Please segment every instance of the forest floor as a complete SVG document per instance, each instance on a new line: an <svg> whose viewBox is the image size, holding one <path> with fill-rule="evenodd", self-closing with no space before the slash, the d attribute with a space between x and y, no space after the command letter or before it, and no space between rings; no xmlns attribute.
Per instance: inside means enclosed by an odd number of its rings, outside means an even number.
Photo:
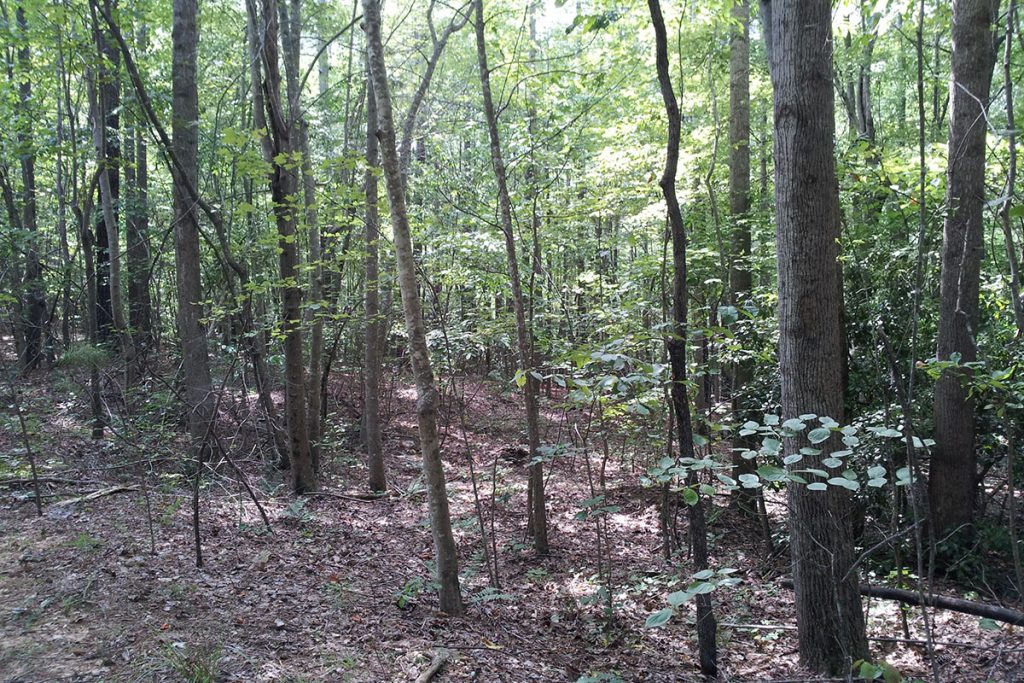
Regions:
<svg viewBox="0 0 1024 683"><path fill-rule="evenodd" d="M221 431L272 522L269 534L234 471L225 465L204 483L199 500L204 567L195 567L190 483L182 474L187 453L175 431L90 440L83 399L53 375L36 375L22 387L21 405L34 421L34 445L44 481L43 515L37 517L30 488L11 481L24 475L25 454L9 396L5 398L0 444L0 472L19 473L0 481L0 682L84 681L414 681L442 648L450 655L435 681L620 681L698 681L692 605L664 627L646 630L643 623L692 572L685 559L675 569L664 561L655 492L640 486L641 465L620 460L620 442L606 463L607 502L620 508L608 516L608 541L601 549L602 567L611 573L612 613L598 596L598 546L594 522L576 520L580 501L592 497L585 453L554 460L547 481L551 554L539 559L525 536L525 467L520 407L489 382L466 383L466 441L462 440L458 412L446 411L445 460L468 613L457 619L438 612L430 585L432 548L420 468L412 388L392 384L385 444L391 494L375 501L360 497L366 472L351 425L356 423L357 383L352 377L331 390L339 405L325 445L322 494L297 500L288 493L287 475L266 467L256 453L260 444L253 421L238 420L237 403L221 407ZM736 567L739 585L712 593L719 628L720 681L817 680L799 667L792 596L778 585L789 560L767 552L755 526L727 509L721 495L711 516L713 567ZM942 681L1016 681L1024 675L1024 635L1009 628L983 630L977 617L936 610L933 614L938 668ZM887 661L908 678L933 679L923 645L885 640L905 637L898 604L865 599L873 658ZM485 519L495 528L501 591L488 590L467 454L475 467ZM545 442L568 441L572 425L585 419L545 401ZM925 638L919 610L907 611L909 637ZM129 489L69 504L68 499L117 486ZM769 506L775 528L783 529L781 498ZM591 438L590 466L599 469L602 451ZM964 588L940 583L936 592L963 596ZM151 420L155 408L128 403Z"/></svg>

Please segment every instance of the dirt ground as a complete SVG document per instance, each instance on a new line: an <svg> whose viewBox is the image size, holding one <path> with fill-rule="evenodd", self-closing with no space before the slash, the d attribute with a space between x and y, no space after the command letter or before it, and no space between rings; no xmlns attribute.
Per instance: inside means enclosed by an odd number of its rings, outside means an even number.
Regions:
<svg viewBox="0 0 1024 683"><path fill-rule="evenodd" d="M414 681L442 650L449 656L434 681L698 681L692 607L661 628L645 629L644 622L691 573L684 557L676 568L663 561L655 492L640 487L641 468L614 448L607 464L607 502L620 508L608 516L608 543L601 547L601 568L611 575L612 613L598 596L598 546L594 521L576 520L580 501L592 497L585 452L555 459L548 472L551 555L536 558L525 535L525 471L519 406L489 383L467 384L466 439L462 438L457 411L446 410L445 457L467 614L455 619L438 612L430 583L432 550L416 435L413 391L393 384L385 442L391 494L377 501L362 496L365 471L355 433L356 381L335 388L337 407L325 448L322 494L298 500L289 495L286 476L266 466L259 455L264 440L253 418L238 418L246 396L221 407L221 433L269 517L273 533L267 532L237 473L225 463L205 474L199 501L204 566L196 568L190 480L172 473L186 471L186 452L173 428L147 436L121 434L90 441L82 400L47 375L25 383L21 401L27 413L43 417L34 427L34 446L44 479L44 514L37 517L29 488L11 480L24 477L25 454L14 413L5 400L0 447L4 476L0 494L0 682L115 681ZM721 495L711 516L713 566L737 568L740 584L712 593L719 628L720 681L817 680L799 667L791 595L778 585L788 560L768 553L754 526L726 509ZM1010 627L985 630L976 617L936 610L933 615L938 669L942 681L1024 681L1024 636ZM888 641L905 637L898 604L865 599L873 658L887 661L908 679L934 680L924 644ZM473 461L486 524L494 524L500 589L489 589L468 462ZM573 419L548 400L545 404L545 442L568 441ZM911 641L925 638L919 611L906 612ZM69 499L116 486L128 487L90 500L61 504ZM782 506L772 505L773 524L782 529ZM602 449L590 448L590 466L599 467ZM942 584L939 592L963 596L964 589Z"/></svg>

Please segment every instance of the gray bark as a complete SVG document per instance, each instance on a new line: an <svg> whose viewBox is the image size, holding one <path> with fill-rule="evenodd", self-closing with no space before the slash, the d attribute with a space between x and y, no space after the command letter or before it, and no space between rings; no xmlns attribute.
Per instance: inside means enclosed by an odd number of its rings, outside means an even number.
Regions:
<svg viewBox="0 0 1024 683"><path fill-rule="evenodd" d="M375 167L379 164L379 149L376 135L378 122L376 102L372 88L367 89L366 171L363 178L366 202L365 217L365 315L366 319L364 347L364 407L363 424L369 473L368 484L371 491L385 491L387 487L382 449L379 404L382 347L379 343L382 325L380 308L378 180Z"/></svg>
<svg viewBox="0 0 1024 683"><path fill-rule="evenodd" d="M197 207L185 190L184 185L198 186L198 100L197 75L198 31L197 20L198 8L196 0L174 0L172 32L172 64L173 150L186 180L174 183L175 253L179 335L181 341L184 370L184 395L187 405L189 430L196 448L201 449L209 436L214 404L208 356L206 331L201 321L203 315L201 278L201 261Z"/></svg>
<svg viewBox="0 0 1024 683"><path fill-rule="evenodd" d="M983 250L983 226L987 109L995 58L994 28L999 4L998 0L955 0L953 4L951 107L948 151L947 202L949 208L944 225L940 293L940 311L936 355L939 360L949 360L952 353L959 353L961 362L971 362L977 359L976 341L981 261ZM977 490L975 444L975 403L963 381L967 377L958 370L948 370L940 377L935 386L934 416L936 444L932 452L929 486L930 513L935 532L942 533L973 522L975 497Z"/></svg>
<svg viewBox="0 0 1024 683"><path fill-rule="evenodd" d="M811 413L843 421L843 357L838 239L840 235L838 188L835 169L831 5L828 0L779 0L761 3L774 97L777 242L780 340L779 350L783 419ZM850 492L831 485L824 491L809 491L804 484L789 485L791 548L801 662L814 670L833 674L848 673L853 662L868 655L857 573L849 570L855 563ZM798 466L825 469L820 460L843 446L835 436L820 446L824 455L806 457ZM785 440L785 453L795 453L808 444L804 432Z"/></svg>

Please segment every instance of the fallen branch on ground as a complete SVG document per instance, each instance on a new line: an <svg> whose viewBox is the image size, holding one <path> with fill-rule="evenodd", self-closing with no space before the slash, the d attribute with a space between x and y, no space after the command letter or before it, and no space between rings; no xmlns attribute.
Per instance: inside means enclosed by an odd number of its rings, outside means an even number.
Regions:
<svg viewBox="0 0 1024 683"><path fill-rule="evenodd" d="M998 606L981 603L958 598L934 595L925 595L923 601L918 593L908 590L882 586L860 585L860 593L866 596L894 600L919 607L923 602L925 606L949 610L971 615L988 618L1010 624L1024 626L1024 612ZM784 579L781 584L784 588L793 589L793 582L789 579Z"/></svg>
<svg viewBox="0 0 1024 683"><path fill-rule="evenodd" d="M416 679L415 683L428 683L440 670L450 656L450 652L441 648L436 653L431 663Z"/></svg>
<svg viewBox="0 0 1024 683"><path fill-rule="evenodd" d="M118 493L138 490L139 486L128 486L118 485L95 491L86 495L81 496L60 501L52 504L51 507L61 507L92 500L105 496L112 495Z"/></svg>

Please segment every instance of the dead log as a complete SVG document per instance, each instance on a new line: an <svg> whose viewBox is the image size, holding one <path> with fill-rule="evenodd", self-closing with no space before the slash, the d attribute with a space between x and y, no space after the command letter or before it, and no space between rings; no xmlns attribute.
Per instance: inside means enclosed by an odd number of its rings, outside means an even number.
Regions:
<svg viewBox="0 0 1024 683"><path fill-rule="evenodd" d="M999 606L986 604L953 597L934 595L924 595L922 600L922 596L915 591L883 586L874 586L862 584L860 588L861 595L898 601L907 604L918 606L924 605L930 607L939 608L991 619L1001 622L1020 626L1024 626L1024 612ZM793 583L791 579L785 579L781 582L782 588L793 589Z"/></svg>

